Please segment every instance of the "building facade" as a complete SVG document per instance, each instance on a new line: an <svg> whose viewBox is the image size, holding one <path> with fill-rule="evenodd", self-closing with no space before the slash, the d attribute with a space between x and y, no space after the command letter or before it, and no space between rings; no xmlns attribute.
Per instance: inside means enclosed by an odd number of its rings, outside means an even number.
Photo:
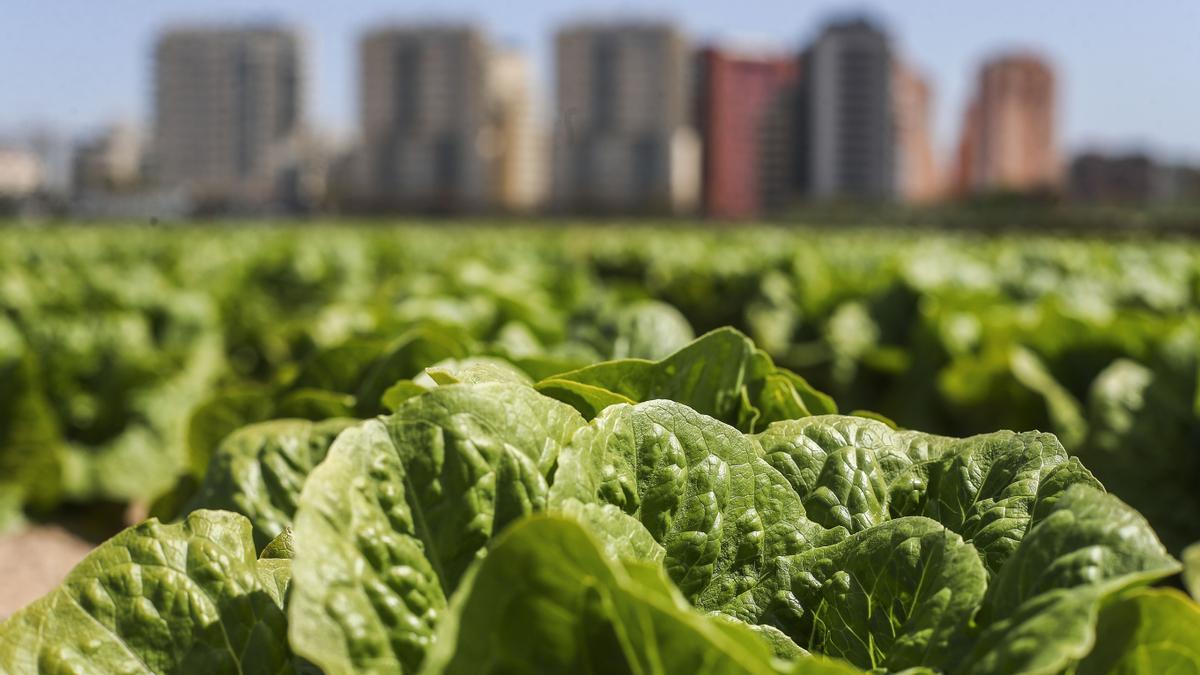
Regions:
<svg viewBox="0 0 1200 675"><path fill-rule="evenodd" d="M142 179L145 157L143 135L134 126L118 123L78 145L73 159L72 178L73 191L76 195L104 193L127 192L139 187Z"/></svg>
<svg viewBox="0 0 1200 675"><path fill-rule="evenodd" d="M1169 204L1185 204L1196 205L1200 204L1200 166L1184 164L1163 165L1156 174L1156 187L1155 194L1158 201Z"/></svg>
<svg viewBox="0 0 1200 675"><path fill-rule="evenodd" d="M891 199L896 193L896 174L892 49L887 34L864 19L829 24L805 54L805 73L806 103L804 151L807 156L806 191L814 198Z"/></svg>
<svg viewBox="0 0 1200 675"><path fill-rule="evenodd" d="M154 52L155 113L153 145L154 174L163 188L182 188L199 204L271 206L282 192L288 192L296 141L303 122L303 87L301 42L294 33L278 28L204 28L173 29L160 38Z"/></svg>
<svg viewBox="0 0 1200 675"><path fill-rule="evenodd" d="M1149 156L1142 154L1119 156L1109 156L1096 153L1085 153L1075 158L1071 163L1068 175L1068 194L1075 201L1090 203L1145 204L1152 202L1156 197L1156 179L1160 169Z"/></svg>
<svg viewBox="0 0 1200 675"><path fill-rule="evenodd" d="M5 148L0 148L0 199L6 199L24 197L34 193L41 189L44 183L44 173L41 163L36 155L29 151Z"/></svg>
<svg viewBox="0 0 1200 675"><path fill-rule="evenodd" d="M794 110L801 65L796 57L749 53L710 48L700 53L700 126L703 150L702 182L704 213L711 217L726 219L746 219L785 205L792 194L795 162Z"/></svg>
<svg viewBox="0 0 1200 675"><path fill-rule="evenodd" d="M1147 154L1137 153L1115 155L1096 152L1085 152L1073 158L1067 173L1067 194L1074 201L1093 204L1112 204L1142 206L1192 204L1200 202L1200 168L1183 165L1162 164Z"/></svg>
<svg viewBox="0 0 1200 675"><path fill-rule="evenodd" d="M489 86L490 92L489 137L494 201L497 209L508 212L529 212L541 207L546 195L548 174L546 139L539 126L535 107L536 95L532 72L525 56L519 52L498 50L493 52L489 62Z"/></svg>
<svg viewBox="0 0 1200 675"><path fill-rule="evenodd" d="M557 209L603 213L638 212L684 213L697 207L700 189L700 145L692 121L691 66L688 47L682 35L671 25L652 23L608 23L571 25L557 33L555 49L556 75L553 194Z"/></svg>
<svg viewBox="0 0 1200 675"><path fill-rule="evenodd" d="M444 209L479 209L487 203L488 175L476 147L486 122L487 46L480 31L467 26L406 26L373 31L363 38L360 49L360 122L370 201L381 207Z"/></svg>
<svg viewBox="0 0 1200 675"><path fill-rule="evenodd" d="M531 80L526 62L519 54L494 50L480 30L467 25L414 25L382 29L369 33L361 42L361 130L367 200L377 207L443 211L518 210L532 208L538 202L542 168L537 152L538 139L533 117Z"/></svg>
<svg viewBox="0 0 1200 675"><path fill-rule="evenodd" d="M893 104L894 114L896 195L902 201L910 203L931 203L944 195L944 182L937 164L931 130L932 94L927 82L915 69L899 60L893 62Z"/></svg>
<svg viewBox="0 0 1200 675"><path fill-rule="evenodd" d="M1000 191L1033 191L1055 189L1060 181L1060 168L1057 150L1055 117L1056 113L1055 77L1048 63L1034 54L1005 54L989 61L980 69L977 91L966 112L958 154L956 184L960 191L971 192Z"/></svg>

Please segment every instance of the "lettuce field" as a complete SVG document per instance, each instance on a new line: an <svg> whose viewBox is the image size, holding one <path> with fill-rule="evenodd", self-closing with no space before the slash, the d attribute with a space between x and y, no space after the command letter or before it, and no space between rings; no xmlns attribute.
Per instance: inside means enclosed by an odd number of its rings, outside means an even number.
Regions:
<svg viewBox="0 0 1200 675"><path fill-rule="evenodd" d="M393 228L362 225L60 228L4 231L0 239L0 531L13 532L75 514L133 507L150 517L102 542L53 591L0 623L0 672L7 673L1036 673L1200 673L1200 579L1200 439L1200 245L1193 241L978 236L871 230L472 226L447 223Z"/></svg>

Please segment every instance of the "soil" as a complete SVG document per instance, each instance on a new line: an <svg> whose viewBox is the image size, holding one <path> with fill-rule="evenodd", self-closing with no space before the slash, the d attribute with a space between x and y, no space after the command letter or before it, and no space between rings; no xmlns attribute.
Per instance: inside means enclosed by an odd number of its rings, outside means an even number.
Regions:
<svg viewBox="0 0 1200 675"><path fill-rule="evenodd" d="M100 501L84 505L65 506L44 520L29 523L24 529L0 535L0 621L57 587L76 564L94 548L124 528L146 519L148 508L142 503L126 504Z"/></svg>
<svg viewBox="0 0 1200 675"><path fill-rule="evenodd" d="M94 544L58 525L40 525L0 538L0 620L4 619L22 607L54 589L74 566L93 548Z"/></svg>

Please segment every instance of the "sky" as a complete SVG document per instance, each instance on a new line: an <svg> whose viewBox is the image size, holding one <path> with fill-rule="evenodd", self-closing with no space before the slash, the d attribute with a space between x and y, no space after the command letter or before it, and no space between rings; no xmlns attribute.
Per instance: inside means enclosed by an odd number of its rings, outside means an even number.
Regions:
<svg viewBox="0 0 1200 675"><path fill-rule="evenodd" d="M75 135L118 120L150 123L150 54L157 32L169 25L191 21L277 21L296 27L307 40L309 120L318 128L346 136L353 132L357 113L356 47L360 34L372 24L432 19L477 21L497 43L522 49L534 62L545 99L552 84L551 35L566 20L628 16L675 20L696 43L753 42L795 50L811 39L830 16L865 12L883 21L901 55L925 74L935 89L934 134L943 155L952 147L979 63L989 55L1011 48L1035 49L1050 58L1059 72L1060 139L1068 152L1095 147L1115 150L1148 149L1168 158L1200 161L1200 0L1004 0L908 0L844 2L661 0L637 2L572 2L561 0L454 0L405 2L373 0L270 0L263 2L238 0L4 0L0 18L0 132L42 123Z"/></svg>

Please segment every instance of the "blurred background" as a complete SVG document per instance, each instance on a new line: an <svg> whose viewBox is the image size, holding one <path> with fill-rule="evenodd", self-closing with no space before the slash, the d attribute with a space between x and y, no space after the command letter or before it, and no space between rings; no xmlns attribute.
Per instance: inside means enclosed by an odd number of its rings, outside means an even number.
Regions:
<svg viewBox="0 0 1200 675"><path fill-rule="evenodd" d="M1184 0L1144 4L1067 2L957 3L653 3L447 2L414 7L366 0L336 7L316 2L94 3L70 0L53 5L19 0L6 6L0 50L0 211L27 219L181 219L193 216L355 214L529 214L699 216L714 220L789 219L815 205L934 212L940 221L959 222L945 206L1023 204L1057 208L1057 223L1102 226L1145 224L1129 208L1169 213L1171 227L1197 223L1191 207L1200 201L1200 40L1200 6Z"/></svg>
<svg viewBox="0 0 1200 675"><path fill-rule="evenodd" d="M209 459L240 451L224 441L241 426L279 418L365 418L391 411L396 398L433 385L426 367L478 356L504 360L532 381L610 358L663 358L706 331L733 325L775 360L851 410L939 434L966 435L1004 429L1053 431L1110 490L1142 511L1173 553L1200 539L1200 156L1200 4L1194 0L945 2L648 2L450 1L431 3L275 1L5 0L0 18L0 619L50 588L96 543L151 513L167 520L199 507L248 508L216 499ZM272 465L262 473L282 486L304 479Z"/></svg>

